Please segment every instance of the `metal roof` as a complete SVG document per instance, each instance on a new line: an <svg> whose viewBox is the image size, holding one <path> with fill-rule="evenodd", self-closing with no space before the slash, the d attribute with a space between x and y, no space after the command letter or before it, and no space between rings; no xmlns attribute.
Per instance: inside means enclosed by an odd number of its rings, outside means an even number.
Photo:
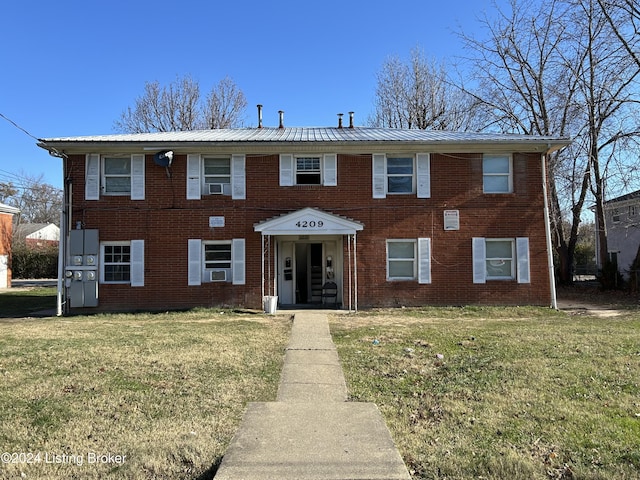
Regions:
<svg viewBox="0 0 640 480"><path fill-rule="evenodd" d="M110 143L180 143L184 142L207 143L273 143L338 142L342 143L369 142L441 143L446 144L475 143L485 143L489 144L502 143L538 144L543 143L566 145L570 144L570 139L566 137L489 133L457 132L433 130L373 128L360 127L348 128L326 127L289 127L285 128L252 128L142 133L60 137L46 138L39 140L45 144Z"/></svg>

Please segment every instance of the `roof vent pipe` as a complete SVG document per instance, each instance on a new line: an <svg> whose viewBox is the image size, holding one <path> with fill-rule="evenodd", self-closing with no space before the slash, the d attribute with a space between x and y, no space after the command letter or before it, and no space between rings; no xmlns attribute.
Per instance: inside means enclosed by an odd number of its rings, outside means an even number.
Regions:
<svg viewBox="0 0 640 480"><path fill-rule="evenodd" d="M354 112L352 111L351 111L347 113L349 113L349 128L354 128Z"/></svg>
<svg viewBox="0 0 640 480"><path fill-rule="evenodd" d="M343 128L343 121L342 119L343 115L342 113L338 113L338 128L341 129Z"/></svg>
<svg viewBox="0 0 640 480"><path fill-rule="evenodd" d="M259 129L263 128L262 108L263 106L260 104L257 105L258 113L258 127Z"/></svg>
<svg viewBox="0 0 640 480"><path fill-rule="evenodd" d="M278 111L279 115L279 128L284 128L284 111L280 110Z"/></svg>

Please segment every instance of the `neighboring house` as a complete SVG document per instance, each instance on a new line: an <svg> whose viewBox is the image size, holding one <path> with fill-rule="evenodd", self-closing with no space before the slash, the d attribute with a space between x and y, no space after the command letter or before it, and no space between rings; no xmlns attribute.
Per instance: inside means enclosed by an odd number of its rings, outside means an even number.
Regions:
<svg viewBox="0 0 640 480"><path fill-rule="evenodd" d="M59 245L60 235L60 228L54 224L34 223L27 223L25 224L21 224L16 227L14 233L14 243L23 242L27 247L34 248L39 248L55 246Z"/></svg>
<svg viewBox="0 0 640 480"><path fill-rule="evenodd" d="M10 265L13 223L13 216L19 213L19 209L0 203L0 288L9 288L11 285L11 270Z"/></svg>
<svg viewBox="0 0 640 480"><path fill-rule="evenodd" d="M39 145L64 159L67 230L63 237L66 266L63 294L68 309L166 309L226 305L263 308L265 297L277 297L280 306L321 304L323 283L330 281L337 284L337 304L349 307L486 304L554 305L555 295L545 197L545 154L570 144L567 138L352 127L346 128L254 128L56 138L43 139Z"/></svg>
<svg viewBox="0 0 640 480"><path fill-rule="evenodd" d="M609 259L617 264L618 270L625 279L629 279L631 266L637 254L640 243L640 190L606 201L604 205L605 226L607 235L607 247L609 255ZM599 252L599 238L597 234L599 227L597 216L595 220L596 242L595 252ZM602 269L601 261L597 258L597 268Z"/></svg>

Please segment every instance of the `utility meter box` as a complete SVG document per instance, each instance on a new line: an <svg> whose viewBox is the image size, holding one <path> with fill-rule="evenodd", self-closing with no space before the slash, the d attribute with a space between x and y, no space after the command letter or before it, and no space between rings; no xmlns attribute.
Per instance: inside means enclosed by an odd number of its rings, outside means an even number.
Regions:
<svg viewBox="0 0 640 480"><path fill-rule="evenodd" d="M98 282L99 238L97 229L85 229L83 230L71 230L69 235L69 259L67 263L65 275L69 302L71 307L98 307Z"/></svg>

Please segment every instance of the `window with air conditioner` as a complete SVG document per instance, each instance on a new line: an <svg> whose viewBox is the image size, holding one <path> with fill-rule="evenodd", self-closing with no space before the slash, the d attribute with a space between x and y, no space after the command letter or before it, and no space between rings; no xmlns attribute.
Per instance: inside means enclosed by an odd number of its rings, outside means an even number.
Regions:
<svg viewBox="0 0 640 480"><path fill-rule="evenodd" d="M231 195L231 158L227 156L223 157L211 157L203 156L203 175L205 187L204 192L213 195Z"/></svg>
<svg viewBox="0 0 640 480"><path fill-rule="evenodd" d="M209 281L214 282L226 282L228 277L230 279L232 264L232 243L226 242L208 242L203 244L204 254L204 266Z"/></svg>

